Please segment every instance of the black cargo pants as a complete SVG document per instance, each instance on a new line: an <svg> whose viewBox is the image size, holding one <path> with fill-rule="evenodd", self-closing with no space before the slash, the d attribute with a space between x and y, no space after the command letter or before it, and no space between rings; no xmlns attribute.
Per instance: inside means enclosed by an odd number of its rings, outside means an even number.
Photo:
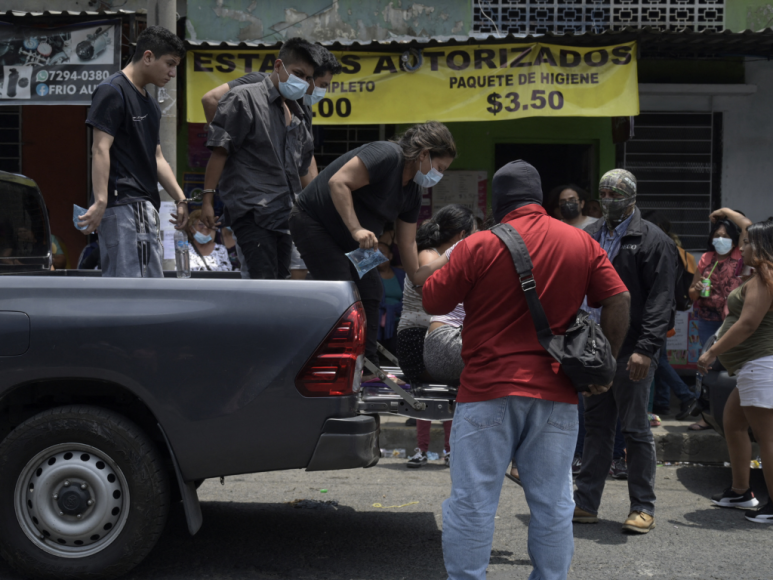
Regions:
<svg viewBox="0 0 773 580"><path fill-rule="evenodd" d="M347 250L341 248L323 226L304 212L294 208L290 218L290 228L293 240L314 280L353 281L357 286L367 319L366 344L365 357L378 366L377 341L379 322L379 306L382 298L383 286L377 269L370 270L361 280L353 265L345 254Z"/></svg>

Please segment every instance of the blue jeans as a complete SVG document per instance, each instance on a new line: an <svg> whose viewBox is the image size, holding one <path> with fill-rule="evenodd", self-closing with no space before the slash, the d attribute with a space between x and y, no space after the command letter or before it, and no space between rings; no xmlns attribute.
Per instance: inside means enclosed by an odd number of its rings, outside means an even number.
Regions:
<svg viewBox="0 0 773 580"><path fill-rule="evenodd" d="M576 405L518 396L511 396L482 402L457 404L451 436L451 478L452 482L451 497L443 502L443 544L444 558L449 580L485 580L492 546L496 513L504 475L512 457L519 468L526 499L531 513L528 537L528 552L534 568L528 579L533 580L566 579L574 550L572 519L574 508L572 493L571 464L578 426Z"/></svg>
<svg viewBox="0 0 773 580"><path fill-rule="evenodd" d="M696 398L696 395L682 379L673 368L669 361L665 347L661 352L659 363L655 375L655 392L654 407L670 408L670 391L673 391L676 396L683 402L687 402Z"/></svg>
<svg viewBox="0 0 773 580"><path fill-rule="evenodd" d="M695 321L697 324L701 347L702 348L711 336L712 336L718 331L722 324L722 321L711 321L699 319Z"/></svg>
<svg viewBox="0 0 773 580"><path fill-rule="evenodd" d="M582 394L578 394L578 405L579 427L577 440L574 455L581 458L583 454L585 437L586 435L584 413L584 398ZM618 418L616 429L613 452L613 461L625 456L625 441L622 432L621 421Z"/></svg>

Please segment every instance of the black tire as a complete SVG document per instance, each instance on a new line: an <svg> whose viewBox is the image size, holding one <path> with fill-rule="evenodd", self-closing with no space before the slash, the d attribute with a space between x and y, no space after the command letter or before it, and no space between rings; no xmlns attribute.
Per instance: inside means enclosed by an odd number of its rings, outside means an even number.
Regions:
<svg viewBox="0 0 773 580"><path fill-rule="evenodd" d="M168 475L156 447L140 428L119 414L95 406L75 405L46 410L16 427L0 446L0 553L9 564L26 577L49 580L99 580L115 578L129 571L144 559L159 539L167 520L170 498ZM37 533L30 525L29 514L17 517L18 498L25 493L28 477L39 477L39 489L44 489L42 470L29 467L52 450L66 448L95 450L91 458L85 453L65 465L68 453L56 456L62 459L56 469L74 466L91 475L78 461L98 462L93 464L105 474L113 464L120 482L111 484L127 487L120 500L110 500L117 492L103 493L97 482L90 487L84 484L95 506L85 510L106 509L101 502L120 501L128 508L120 514L121 524L103 534L101 540L90 547L92 553L78 557L62 557L62 549L85 550L77 545L60 547L52 540L58 535L31 537ZM51 502L56 511L61 504L42 492L35 497L36 507ZM72 523L64 523L74 528L74 516L67 516ZM58 477L51 475L45 484L49 484ZM82 523L92 517L84 512ZM36 530L43 526L42 522L35 521ZM63 499L66 492L73 493L60 487ZM78 491L75 485L72 489L82 496L85 492ZM43 460L42 466L54 465ZM117 481L114 473L110 481ZM33 484L28 493L34 493Z"/></svg>

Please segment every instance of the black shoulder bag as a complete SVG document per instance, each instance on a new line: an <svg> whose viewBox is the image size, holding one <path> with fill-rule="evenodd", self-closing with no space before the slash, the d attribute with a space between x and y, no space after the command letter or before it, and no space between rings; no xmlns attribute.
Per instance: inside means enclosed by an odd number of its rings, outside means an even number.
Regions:
<svg viewBox="0 0 773 580"><path fill-rule="evenodd" d="M579 309L574 323L569 327L564 335L553 334L536 290L537 285L532 273L533 265L527 247L517 230L509 224L500 224L490 230L507 246L513 260L537 333L540 344L560 364L578 392L589 391L588 385L606 385L613 381L616 370L616 361L610 346L599 325L592 320L586 311Z"/></svg>

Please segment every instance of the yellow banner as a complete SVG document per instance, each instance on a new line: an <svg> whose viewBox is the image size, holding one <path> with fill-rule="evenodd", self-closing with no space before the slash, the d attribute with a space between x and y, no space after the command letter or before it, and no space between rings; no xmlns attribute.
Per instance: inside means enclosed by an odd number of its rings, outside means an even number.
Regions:
<svg viewBox="0 0 773 580"><path fill-rule="evenodd" d="M335 77L325 99L314 107L314 122L318 124L390 124L423 122L430 119L444 122L463 121L488 121L539 116L630 116L639 114L637 75L636 42L612 46L583 48L535 43L522 45L470 45L423 49L421 66L414 73L403 70L400 53L334 52L344 67L343 73ZM278 52L262 50L194 50L187 54L187 121L204 124L205 120L200 98L210 89L253 71L271 72Z"/></svg>

